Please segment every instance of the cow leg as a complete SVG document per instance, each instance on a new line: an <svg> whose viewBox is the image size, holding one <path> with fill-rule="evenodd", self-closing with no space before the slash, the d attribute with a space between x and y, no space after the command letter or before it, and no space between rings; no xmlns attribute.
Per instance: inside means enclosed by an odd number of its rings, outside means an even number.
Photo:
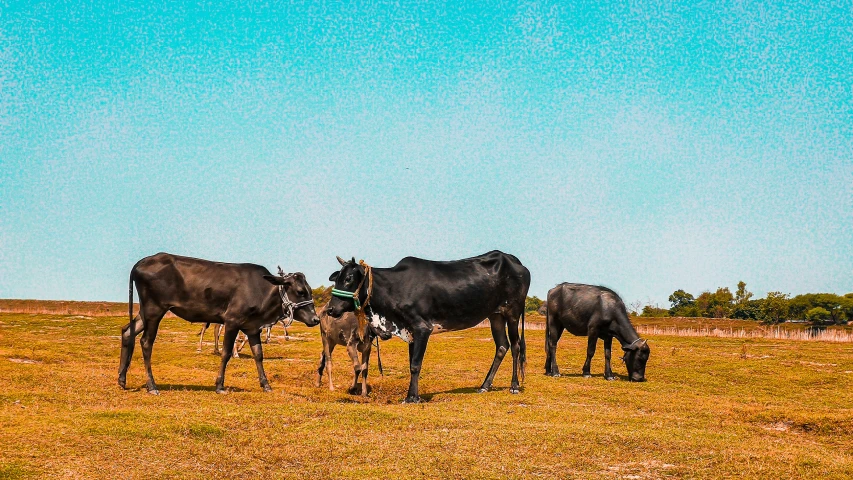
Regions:
<svg viewBox="0 0 853 480"><path fill-rule="evenodd" d="M126 325L122 329L122 343L120 361L118 383L123 389L126 388L126 374L130 364L134 349L136 336L144 330L144 324L141 317L137 315L132 322Z"/></svg>
<svg viewBox="0 0 853 480"><path fill-rule="evenodd" d="M407 396L403 403L420 403L418 382L423 360L431 330L417 331L413 333L413 342L409 345L410 367L410 383Z"/></svg>
<svg viewBox="0 0 853 480"><path fill-rule="evenodd" d="M159 328L159 324L167 310L157 306L142 309L142 316L144 324L144 331L140 339L140 343L142 350L145 367L148 380L146 386L148 393L155 395L160 395L153 376L151 365L151 358L154 342Z"/></svg>
<svg viewBox="0 0 853 480"><path fill-rule="evenodd" d="M613 374L611 368L611 350L613 337L608 336L604 338L604 345L605 367L605 373L604 375L606 380L615 380L616 378Z"/></svg>
<svg viewBox="0 0 853 480"><path fill-rule="evenodd" d="M246 335L255 361L261 387L267 392L272 391L271 387L266 376L263 365L263 356L260 332L250 335Z"/></svg>
<svg viewBox="0 0 853 480"><path fill-rule="evenodd" d="M347 352L352 361L354 373L353 382L351 386L348 390L348 394L354 395L358 392L357 389L358 381L361 375L361 362L359 362L357 345L355 343L351 343L347 345Z"/></svg>
<svg viewBox="0 0 853 480"><path fill-rule="evenodd" d="M216 380L216 393L222 394L226 393L224 386L224 379L226 367L234 352L234 346L239 329L238 327L230 325L226 325L222 327L225 329L221 354L222 358L219 375Z"/></svg>
<svg viewBox="0 0 853 480"><path fill-rule="evenodd" d="M205 323L202 327L199 336L199 343L197 348L197 352L201 352L202 350L204 334L209 327L211 323Z"/></svg>
<svg viewBox="0 0 853 480"><path fill-rule="evenodd" d="M591 362L595 352L597 343L598 337L596 332L590 332L588 338L588 342L587 355L585 363L584 363L582 372L584 378L590 378L591 376L590 370L591 366Z"/></svg>
<svg viewBox="0 0 853 480"><path fill-rule="evenodd" d="M556 353L558 342L564 330L563 325L555 325L556 322L552 322L548 327L546 334L546 353L545 374L549 376L556 377L560 377L559 369L556 360Z"/></svg>
<svg viewBox="0 0 853 480"><path fill-rule="evenodd" d="M225 325L219 324L214 325L214 335L215 339L214 352L213 352L216 356L221 354L219 347L219 342L220 336Z"/></svg>
<svg viewBox="0 0 853 480"><path fill-rule="evenodd" d="M368 396L368 386L367 379L369 367L369 362L371 351L371 343L370 339L365 339L365 342L363 342L366 346L362 350L361 354L362 364L361 368L362 374L362 396Z"/></svg>
<svg viewBox="0 0 853 480"><path fill-rule="evenodd" d="M479 390L480 393L487 392L491 387L497 371L506 353L510 346L509 341L507 337L504 318L499 315L493 315L489 317L493 338L495 342L496 350L492 365L484 381Z"/></svg>
<svg viewBox="0 0 853 480"><path fill-rule="evenodd" d="M510 320L507 324L507 329L508 331L513 364L512 369L512 376L510 392L512 394L518 394L520 391L519 379L520 359L520 340L518 328L518 321Z"/></svg>
<svg viewBox="0 0 853 480"><path fill-rule="evenodd" d="M327 341L325 335L321 333L322 349L318 366L315 378L315 386L320 388L324 369L326 368L327 350Z"/></svg>
<svg viewBox="0 0 853 480"><path fill-rule="evenodd" d="M244 347L248 340L248 336L245 333L241 332L238 336L240 339L239 345L235 348L234 356L235 358L239 358L239 353ZM260 336L260 331L258 335Z"/></svg>
<svg viewBox="0 0 853 480"><path fill-rule="evenodd" d="M326 368L328 377L329 387L329 391L334 391L334 386L332 376L332 355L335 345L333 342L328 342L328 347L326 351L326 361L327 363Z"/></svg>

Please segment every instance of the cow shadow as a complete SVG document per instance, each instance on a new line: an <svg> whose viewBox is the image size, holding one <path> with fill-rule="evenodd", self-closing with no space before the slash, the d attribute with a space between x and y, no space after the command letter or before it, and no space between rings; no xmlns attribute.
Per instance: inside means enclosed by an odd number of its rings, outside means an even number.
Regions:
<svg viewBox="0 0 853 480"><path fill-rule="evenodd" d="M204 391L215 392L216 388L214 385L195 385L173 384L158 384L158 388L161 392L168 391ZM230 392L245 392L245 389L238 387L226 387L226 390ZM146 390L145 384L130 391L138 392Z"/></svg>
<svg viewBox="0 0 853 480"><path fill-rule="evenodd" d="M446 394L467 395L471 394L480 395L479 387L462 387L443 391L421 394L420 397L426 401L431 401L434 396ZM508 391L511 387L496 387L494 386L490 388L489 392L495 392Z"/></svg>
<svg viewBox="0 0 853 480"><path fill-rule="evenodd" d="M557 380L561 378L578 378L585 379L582 373L561 373L559 377L555 377L545 374L542 375ZM593 380L598 379L605 380L603 372L601 373L593 373L589 379L589 380ZM628 381L629 379L628 375L624 375L613 372L616 379L620 381Z"/></svg>

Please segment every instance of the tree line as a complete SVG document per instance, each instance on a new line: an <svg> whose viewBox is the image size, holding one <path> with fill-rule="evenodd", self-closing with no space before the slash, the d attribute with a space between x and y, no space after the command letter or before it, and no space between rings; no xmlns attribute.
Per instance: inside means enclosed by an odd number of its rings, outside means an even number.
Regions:
<svg viewBox="0 0 853 480"><path fill-rule="evenodd" d="M753 293L746 290L746 282L740 281L734 294L728 287L720 287L715 292L705 291L695 297L681 288L675 291L668 297L671 307L667 309L651 305L644 306L641 311L633 313L646 317L690 317L729 318L759 321L768 324L775 324L795 320L806 321L816 325L844 324L853 319L853 293L842 295L831 293L809 293L792 296L778 291L768 292L764 298L755 299Z"/></svg>
<svg viewBox="0 0 853 480"><path fill-rule="evenodd" d="M628 306L633 316L652 317L688 317L729 318L759 321L768 324L775 324L793 320L802 320L818 325L845 324L849 321L853 321L853 292L842 296L831 293L810 293L793 296L779 292L769 292L764 298L756 299L753 294L747 290L745 282L741 281L733 294L728 287L720 287L715 292L705 291L696 296L681 289L675 291L667 298L672 306L668 309L652 305L641 306L641 302L635 302ZM331 287L321 286L313 290L315 303L319 308L331 299ZM542 313L543 300L535 296L527 296L525 310L527 314Z"/></svg>

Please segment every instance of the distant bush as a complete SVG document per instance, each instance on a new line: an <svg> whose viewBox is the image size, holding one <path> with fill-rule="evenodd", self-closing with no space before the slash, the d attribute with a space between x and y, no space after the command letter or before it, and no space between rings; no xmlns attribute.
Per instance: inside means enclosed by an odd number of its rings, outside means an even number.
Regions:
<svg viewBox="0 0 853 480"><path fill-rule="evenodd" d="M734 306L731 317L736 319L753 320L759 320L761 313L761 300L750 300Z"/></svg>
<svg viewBox="0 0 853 480"><path fill-rule="evenodd" d="M543 300L542 300L535 296L527 296L525 304L525 312L529 314L530 313L536 313L543 304Z"/></svg>
<svg viewBox="0 0 853 480"><path fill-rule="evenodd" d="M649 305L644 306L640 315L642 317L666 317L670 316L670 310L656 307Z"/></svg>
<svg viewBox="0 0 853 480"><path fill-rule="evenodd" d="M814 324L818 325L823 323L832 318L829 311L821 307L815 307L806 312L805 317L808 321Z"/></svg>

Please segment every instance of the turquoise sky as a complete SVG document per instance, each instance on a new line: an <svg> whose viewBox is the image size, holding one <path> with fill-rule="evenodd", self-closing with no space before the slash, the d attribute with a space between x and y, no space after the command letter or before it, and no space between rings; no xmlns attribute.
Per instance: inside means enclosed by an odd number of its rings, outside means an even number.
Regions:
<svg viewBox="0 0 853 480"><path fill-rule="evenodd" d="M374 266L390 266L406 255L453 260L497 249L516 254L533 274L531 293L542 297L556 282L571 281L608 285L626 299L664 303L678 287L695 293L744 280L754 292L853 291L853 4L849 2L695 2L609 6L599 2L508 2L316 3L188 4L177 2L0 2L0 298L126 300L127 273L138 258L161 251L303 271L315 287L337 268L336 256L363 258Z"/></svg>

